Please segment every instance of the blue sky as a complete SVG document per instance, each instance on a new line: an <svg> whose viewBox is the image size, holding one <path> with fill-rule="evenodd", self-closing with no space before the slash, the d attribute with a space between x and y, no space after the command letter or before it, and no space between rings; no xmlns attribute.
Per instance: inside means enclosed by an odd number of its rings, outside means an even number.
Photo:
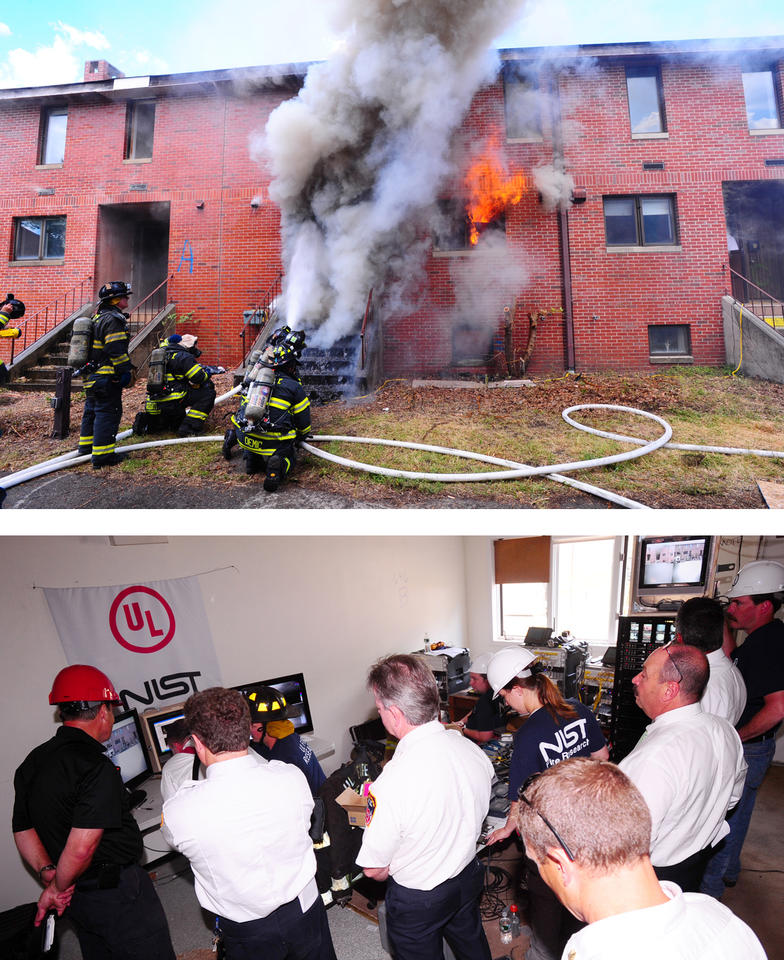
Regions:
<svg viewBox="0 0 784 960"><path fill-rule="evenodd" d="M330 0L163 0L135 0L126 7L110 5L104 0L20 0L0 4L0 87L73 82L82 78L85 59L107 59L130 76L327 58L336 41L329 24ZM497 45L504 47L678 39L740 37L784 34L784 4L779 0L638 0L627 5L611 0L528 0L516 25L498 38Z"/></svg>

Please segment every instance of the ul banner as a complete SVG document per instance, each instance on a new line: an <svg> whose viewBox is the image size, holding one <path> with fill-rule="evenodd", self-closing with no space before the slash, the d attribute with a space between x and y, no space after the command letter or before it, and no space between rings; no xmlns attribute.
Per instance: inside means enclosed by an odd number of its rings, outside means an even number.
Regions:
<svg viewBox="0 0 784 960"><path fill-rule="evenodd" d="M74 588L44 588L46 599L68 662L90 664L104 671L112 681L126 707L135 707L140 710L184 700L194 691L221 684L220 673L197 578L191 577L123 586Z"/></svg>

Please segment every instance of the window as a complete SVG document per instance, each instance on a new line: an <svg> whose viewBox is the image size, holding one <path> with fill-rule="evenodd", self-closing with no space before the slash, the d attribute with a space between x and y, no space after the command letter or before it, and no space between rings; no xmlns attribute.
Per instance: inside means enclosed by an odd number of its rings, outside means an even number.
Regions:
<svg viewBox="0 0 784 960"><path fill-rule="evenodd" d="M654 64L645 66L626 66L626 80L631 129L632 134L640 135L662 133L666 130L660 68Z"/></svg>
<svg viewBox="0 0 784 960"><path fill-rule="evenodd" d="M674 196L648 196L626 197L604 197L604 208L606 240L608 245L634 246L651 245L672 245L676 244L675 206Z"/></svg>
<svg viewBox="0 0 784 960"><path fill-rule="evenodd" d="M472 250L474 245L471 241L472 225L466 207L466 201L452 199L446 200L438 200L438 216L433 228L434 247L437 252L455 252ZM481 238L486 232L496 232L505 237L506 231L506 215L502 212L494 217L489 223L476 222L475 226L477 238Z"/></svg>
<svg viewBox="0 0 784 960"><path fill-rule="evenodd" d="M649 346L650 357L691 356L690 329L688 324L661 324L648 326Z"/></svg>
<svg viewBox="0 0 784 960"><path fill-rule="evenodd" d="M51 165L62 164L64 160L67 120L67 107L46 108L41 114L41 134L39 158L39 163L43 165Z"/></svg>
<svg viewBox="0 0 784 960"><path fill-rule="evenodd" d="M621 538L552 538L549 582L497 583L500 638L507 641L523 639L531 626L551 626L557 634L567 630L578 639L597 644L614 643L615 639L621 574L622 546Z"/></svg>
<svg viewBox="0 0 784 960"><path fill-rule="evenodd" d="M155 100L140 100L130 102L127 107L126 126L125 159L137 160L152 159L155 112Z"/></svg>
<svg viewBox="0 0 784 960"><path fill-rule="evenodd" d="M763 70L754 72L743 72L742 77L746 106L748 129L752 130L781 129L781 118L776 90L775 76L773 70Z"/></svg>
<svg viewBox="0 0 784 960"><path fill-rule="evenodd" d="M504 68L504 96L506 133L507 139L542 140L541 124L541 98L535 81L526 75L517 64L505 63Z"/></svg>
<svg viewBox="0 0 784 960"><path fill-rule="evenodd" d="M41 218L27 218L15 220L15 231L14 260L39 260L64 259L64 254L66 227L66 217L43 217Z"/></svg>

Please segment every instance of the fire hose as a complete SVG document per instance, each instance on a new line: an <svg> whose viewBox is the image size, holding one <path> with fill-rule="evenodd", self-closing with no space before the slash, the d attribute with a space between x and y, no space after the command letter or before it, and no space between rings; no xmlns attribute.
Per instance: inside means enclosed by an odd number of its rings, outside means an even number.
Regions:
<svg viewBox="0 0 784 960"><path fill-rule="evenodd" d="M638 458L661 448L729 454L742 454L784 459L784 452L753 449L671 443L672 428L663 418L637 408L608 404L582 404L566 408L562 413L563 420L577 429L608 439L633 445L637 449L603 457L536 467L505 459L447 447L384 439L334 435L318 435L301 444L303 448L315 456L348 468L390 477L445 482L476 482L544 476L631 509L650 509L645 505L603 489L562 475L567 472L605 466ZM402 470L378 466L338 456L314 446L316 442L340 442L387 446L424 451L478 461L507 468L503 470L466 473L439 473ZM652 441L601 430L580 423L570 416L580 410L602 409L629 413L652 420L662 427L662 434ZM2 478L2 488L7 490L16 485L66 467L86 462L91 457L73 451ZM197 436L193 437L165 439L122 446L124 452L190 442L222 442L223 436ZM240 392L239 386L215 399L217 404ZM132 430L118 434L117 440L131 436Z"/></svg>

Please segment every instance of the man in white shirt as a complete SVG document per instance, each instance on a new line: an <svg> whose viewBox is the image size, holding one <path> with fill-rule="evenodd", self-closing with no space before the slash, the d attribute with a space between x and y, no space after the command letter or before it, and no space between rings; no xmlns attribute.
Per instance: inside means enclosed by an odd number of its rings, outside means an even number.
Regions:
<svg viewBox="0 0 784 960"><path fill-rule="evenodd" d="M438 722L439 694L431 670L415 657L400 655L383 659L370 670L368 681L385 729L400 741L394 755L372 787L368 802L366 829L357 862L371 879L388 880L386 897L387 931L395 960L441 960L445 938L458 960L490 960L491 956L479 913L479 900L483 887L483 871L476 858L476 842L489 806L492 765L480 748L453 730L447 730Z"/></svg>
<svg viewBox="0 0 784 960"><path fill-rule="evenodd" d="M166 840L188 858L195 877L196 894L203 908L216 914L229 960L256 960L260 957L291 958L298 960L336 960L324 907L315 883L316 860L308 832L313 801L306 779L298 767L276 761L260 763L248 753L250 714L244 698L238 691L212 688L192 695L185 705L185 718L199 759L207 769L206 779L183 784L163 806L163 835Z"/></svg>
<svg viewBox="0 0 784 960"><path fill-rule="evenodd" d="M674 882L658 880L650 861L651 817L639 791L616 765L575 757L553 767L539 776L525 791L518 808L519 829L529 856L536 861L542 876L566 907L579 919L589 924L571 936L563 952L563 960L654 960L694 960L695 956L718 960L766 960L763 948L750 928L715 899L698 893L683 893Z"/></svg>
<svg viewBox="0 0 784 960"><path fill-rule="evenodd" d="M694 647L678 644L669 644L653 651L646 660L641 672L633 678L636 702L652 721L633 751L618 764L635 784L645 799L652 816L651 860L660 880L671 880L687 891L697 891L711 850L729 831L725 818L727 811L737 803L742 793L746 770L742 747L737 733L728 721L703 711L699 701L708 679L709 669L705 655Z"/></svg>
<svg viewBox="0 0 784 960"><path fill-rule="evenodd" d="M172 751L172 756L164 763L161 773L161 799L164 804L186 782L205 778L205 770L196 753L184 717L167 725L165 732L166 745Z"/></svg>
<svg viewBox="0 0 784 960"><path fill-rule="evenodd" d="M743 712L747 698L746 686L740 670L724 652L725 615L722 606L717 600L706 597L696 597L686 601L678 612L675 625L677 641L698 648L706 654L710 670L710 675L700 702L704 711L723 717L735 726Z"/></svg>

